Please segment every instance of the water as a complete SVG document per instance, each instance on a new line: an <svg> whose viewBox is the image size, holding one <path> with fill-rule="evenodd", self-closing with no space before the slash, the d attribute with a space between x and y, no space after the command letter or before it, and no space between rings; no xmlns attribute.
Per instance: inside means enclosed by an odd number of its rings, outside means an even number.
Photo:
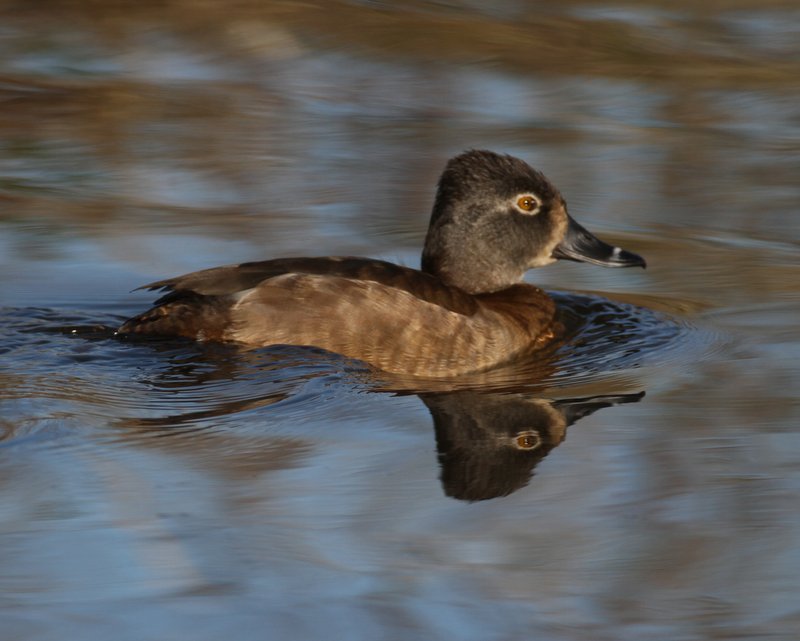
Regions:
<svg viewBox="0 0 800 641"><path fill-rule="evenodd" d="M0 7L0 512L0 637L11 639L460 639L795 639L800 628L800 549L799 260L800 153L798 11L792 4L762 1L700 9L689 3L614 5L494 3L490 9L463 3L293 3L198 5L175 0L160 7L39 3ZM527 279L548 288L573 323L570 341L535 360L438 383L398 379L319 350L275 348L242 352L225 345L121 340L111 330L153 299L133 288L156 279L219 264L295 255L367 255L417 266L436 179L447 158L470 146L515 153L544 171L566 196L573 217L603 238L644 255L648 270L611 270L565 263L533 271Z"/></svg>

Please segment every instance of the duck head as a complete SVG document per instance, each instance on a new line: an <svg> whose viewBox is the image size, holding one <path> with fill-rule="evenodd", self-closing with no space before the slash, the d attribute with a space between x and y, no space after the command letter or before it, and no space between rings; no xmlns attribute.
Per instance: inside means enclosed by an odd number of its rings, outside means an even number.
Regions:
<svg viewBox="0 0 800 641"><path fill-rule="evenodd" d="M563 197L544 175L516 157L480 150L470 150L450 160L440 179L422 257L422 270L473 294L497 291L519 283L527 270L565 259L610 267L646 266L644 259L633 253L603 242L569 217Z"/></svg>

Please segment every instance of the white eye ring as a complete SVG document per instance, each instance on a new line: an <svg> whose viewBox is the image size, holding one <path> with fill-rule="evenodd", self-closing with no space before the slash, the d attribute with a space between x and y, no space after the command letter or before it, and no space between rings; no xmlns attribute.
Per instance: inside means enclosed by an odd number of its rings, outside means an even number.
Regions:
<svg viewBox="0 0 800 641"><path fill-rule="evenodd" d="M534 195L529 193L525 193L517 196L514 200L514 207L521 213L525 215L535 215L540 211L541 205L541 201Z"/></svg>

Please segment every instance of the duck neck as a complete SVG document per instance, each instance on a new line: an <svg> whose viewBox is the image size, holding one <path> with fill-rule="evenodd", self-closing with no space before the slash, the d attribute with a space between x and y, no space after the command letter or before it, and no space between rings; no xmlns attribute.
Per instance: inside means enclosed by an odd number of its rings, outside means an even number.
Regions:
<svg viewBox="0 0 800 641"><path fill-rule="evenodd" d="M449 247L438 244L434 238L426 244L422 255L421 270L448 285L457 287L471 294L488 293L505 289L520 282L526 269L497 259L497 254L494 254L496 260L491 262L485 259L480 250L456 242L457 251L453 251Z"/></svg>

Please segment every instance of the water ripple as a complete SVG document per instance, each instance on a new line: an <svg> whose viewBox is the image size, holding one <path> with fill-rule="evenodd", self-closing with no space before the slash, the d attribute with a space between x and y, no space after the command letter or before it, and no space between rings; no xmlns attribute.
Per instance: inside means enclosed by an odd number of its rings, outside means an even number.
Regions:
<svg viewBox="0 0 800 641"><path fill-rule="evenodd" d="M595 295L554 292L568 333L564 341L525 359L486 372L435 381L388 376L359 363L312 348L277 347L247 351L228 345L169 340L127 342L113 337L119 319L90 317L87 313L31 308L3 310L0 321L6 339L2 354L11 365L0 370L9 424L17 424L0 435L6 442L22 439L38 430L54 436L91 429L112 439L226 430L235 425L242 438L265 439L261 425L270 425L270 438L297 436L290 428L282 433L279 425L295 425L312 416L336 410L343 397L366 390L407 394L463 390L533 392L613 381L613 390L592 390L592 394L643 389L636 375L643 368L695 361L721 344L720 337L665 313Z"/></svg>

